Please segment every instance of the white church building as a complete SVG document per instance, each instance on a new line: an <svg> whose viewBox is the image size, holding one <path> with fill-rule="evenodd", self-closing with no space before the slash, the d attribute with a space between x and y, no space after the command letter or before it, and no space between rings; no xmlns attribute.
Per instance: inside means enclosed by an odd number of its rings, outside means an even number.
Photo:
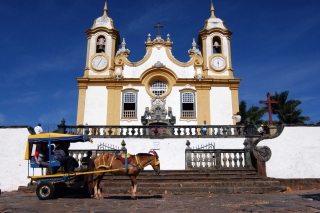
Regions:
<svg viewBox="0 0 320 213"><path fill-rule="evenodd" d="M226 27L223 21L215 16L213 4L211 6L211 15L204 23L203 29L199 31L197 41L190 37L190 49L185 51L191 56L189 62L179 62L172 54L173 43L169 34L164 37L160 35L160 29L162 25L158 22L158 34L154 37L146 34L146 54L140 61L132 62L128 60L130 44L126 44L125 38L120 39L120 33L115 29L113 21L107 14L107 4L105 4L103 15L95 20L91 28L86 31L87 37L87 47L86 62L83 77L77 78L79 91L77 117L77 125L85 124L94 125L152 125L156 124L171 125L201 125L205 119L208 125L231 125L235 124L231 116L239 110L238 90L241 79L235 78L232 66L230 38L232 34Z"/></svg>

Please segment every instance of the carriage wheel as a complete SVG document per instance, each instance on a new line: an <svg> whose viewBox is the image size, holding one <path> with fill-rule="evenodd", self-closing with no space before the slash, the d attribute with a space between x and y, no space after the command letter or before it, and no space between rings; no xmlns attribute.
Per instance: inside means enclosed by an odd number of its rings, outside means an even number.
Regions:
<svg viewBox="0 0 320 213"><path fill-rule="evenodd" d="M45 200L53 198L55 193L55 188L53 184L50 182L44 181L40 183L37 187L36 191L37 197L41 200Z"/></svg>

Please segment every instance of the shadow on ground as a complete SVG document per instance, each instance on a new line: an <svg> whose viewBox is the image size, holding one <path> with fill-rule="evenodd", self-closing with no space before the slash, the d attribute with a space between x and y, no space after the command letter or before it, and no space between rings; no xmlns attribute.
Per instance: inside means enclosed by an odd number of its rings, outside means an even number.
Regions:
<svg viewBox="0 0 320 213"><path fill-rule="evenodd" d="M317 194L311 194L299 195L303 198L310 198L314 200L320 201L320 194L319 193Z"/></svg>
<svg viewBox="0 0 320 213"><path fill-rule="evenodd" d="M124 200L132 200L131 195L125 196L120 195L118 196L105 196L104 199L109 199ZM150 196L136 196L136 199L160 199L164 198L160 195L154 195Z"/></svg>

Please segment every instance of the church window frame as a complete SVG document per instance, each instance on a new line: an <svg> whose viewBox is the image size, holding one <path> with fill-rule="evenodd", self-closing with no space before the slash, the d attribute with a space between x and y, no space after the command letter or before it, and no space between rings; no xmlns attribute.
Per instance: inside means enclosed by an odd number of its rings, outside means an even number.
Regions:
<svg viewBox="0 0 320 213"><path fill-rule="evenodd" d="M180 115L181 119L192 119L196 118L196 93L193 91L192 91L186 90L188 91L184 91L180 92Z"/></svg>
<svg viewBox="0 0 320 213"><path fill-rule="evenodd" d="M153 81L150 85L150 89L151 93L155 95L156 96L160 96L164 94L168 91L168 87L167 83L161 80L155 80L157 81Z"/></svg>
<svg viewBox="0 0 320 213"><path fill-rule="evenodd" d="M136 119L137 117L137 108L138 92L132 90L122 91L122 115L122 119Z"/></svg>

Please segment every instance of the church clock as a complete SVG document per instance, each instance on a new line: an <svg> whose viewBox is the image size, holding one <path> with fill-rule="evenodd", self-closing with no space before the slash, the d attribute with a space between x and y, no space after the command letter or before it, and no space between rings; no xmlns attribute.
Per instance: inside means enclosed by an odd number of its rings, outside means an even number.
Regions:
<svg viewBox="0 0 320 213"><path fill-rule="evenodd" d="M224 69L226 65L226 62L224 58L220 56L215 56L217 57L213 57L211 60L211 65L213 69L220 71Z"/></svg>
<svg viewBox="0 0 320 213"><path fill-rule="evenodd" d="M106 57L102 56L103 55L97 55L99 56L95 56L92 61L92 67L97 70L101 70L105 68L107 65L107 61Z"/></svg>

